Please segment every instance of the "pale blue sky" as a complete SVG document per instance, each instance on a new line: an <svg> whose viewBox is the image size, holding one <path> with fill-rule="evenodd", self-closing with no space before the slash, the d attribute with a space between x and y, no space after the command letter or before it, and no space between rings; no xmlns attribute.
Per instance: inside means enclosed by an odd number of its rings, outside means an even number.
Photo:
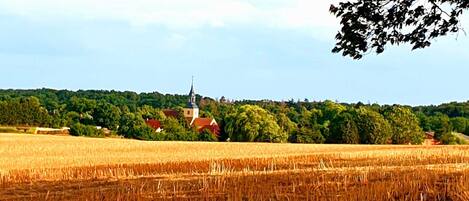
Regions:
<svg viewBox="0 0 469 201"><path fill-rule="evenodd" d="M103 0L98 3L88 0L0 0L0 88L22 88L91 89L128 90L140 92L185 93L189 91L191 76L195 76L197 93L214 98L225 96L232 99L272 99L279 100L298 99L323 100L328 99L346 102L367 102L413 104L438 104L443 102L468 100L469 54L469 36L450 36L435 41L432 48L411 52L409 47L389 47L383 55L368 54L363 60L356 61L330 53L337 24L327 11L329 4L337 1L285 0L266 1L200 0L151 1L147 0Z"/></svg>

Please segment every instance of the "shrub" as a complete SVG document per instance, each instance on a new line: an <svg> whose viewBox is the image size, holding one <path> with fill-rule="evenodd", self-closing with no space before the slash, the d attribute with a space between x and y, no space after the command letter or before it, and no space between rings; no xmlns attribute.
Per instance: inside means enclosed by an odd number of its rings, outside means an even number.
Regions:
<svg viewBox="0 0 469 201"><path fill-rule="evenodd" d="M218 136L215 134L209 129L204 129L198 136L198 140L201 141L209 141L213 142L218 141Z"/></svg>
<svg viewBox="0 0 469 201"><path fill-rule="evenodd" d="M104 137L104 133L101 129L97 129L96 126L84 125L80 123L74 123L76 124L72 124L70 128L70 134L74 136L80 136L97 137Z"/></svg>
<svg viewBox="0 0 469 201"><path fill-rule="evenodd" d="M131 131L135 137L136 138L142 140L158 140L158 136L155 133L154 129L146 125L142 125L140 126L136 126L131 129Z"/></svg>
<svg viewBox="0 0 469 201"><path fill-rule="evenodd" d="M294 135L290 136L290 142L297 143L324 143L325 141L325 139L318 128L317 127L311 128L302 127L293 132L293 134Z"/></svg>
<svg viewBox="0 0 469 201"><path fill-rule="evenodd" d="M13 128L0 128L0 133L18 133L19 131L17 129Z"/></svg>
<svg viewBox="0 0 469 201"><path fill-rule="evenodd" d="M443 144L450 145L456 145L467 144L467 142L463 139L462 139L453 133L446 133L441 136L440 139Z"/></svg>

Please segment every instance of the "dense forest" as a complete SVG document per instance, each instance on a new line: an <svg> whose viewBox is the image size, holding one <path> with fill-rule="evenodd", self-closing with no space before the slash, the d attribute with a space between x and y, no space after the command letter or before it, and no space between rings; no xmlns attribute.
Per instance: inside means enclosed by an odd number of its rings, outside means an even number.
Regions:
<svg viewBox="0 0 469 201"><path fill-rule="evenodd" d="M167 118L162 111L169 108L179 111L187 104L189 96L155 93L144 93L92 90L69 91L65 90L38 89L36 90L0 90L0 126L36 126L60 128L71 127L71 134L97 137L104 136L102 130L95 128L99 126L111 130L113 135L145 140L221 141L317 143L382 144L419 144L424 141L424 131L433 131L437 139L446 144L460 144L465 142L452 133L455 132L469 134L469 102L414 107L398 105L356 104L339 103L331 101L313 102L307 100L282 102L265 100L261 101L244 100L240 101L228 101L223 98L217 100L197 95L201 116L215 118L221 127L219 136L207 131L199 133L188 126L184 119ZM156 132L144 123L147 118L159 120L164 126L163 132Z"/></svg>

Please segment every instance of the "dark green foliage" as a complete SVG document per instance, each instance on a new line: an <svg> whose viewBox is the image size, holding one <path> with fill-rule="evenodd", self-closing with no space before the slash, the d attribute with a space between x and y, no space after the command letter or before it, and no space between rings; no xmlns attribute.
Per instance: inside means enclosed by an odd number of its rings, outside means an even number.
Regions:
<svg viewBox="0 0 469 201"><path fill-rule="evenodd" d="M139 126L134 126L131 131L135 139L146 140L160 140L155 132L155 130L150 127L146 125L137 125Z"/></svg>
<svg viewBox="0 0 469 201"><path fill-rule="evenodd" d="M448 116L440 113L438 113L434 116L431 116L429 119L430 129L435 132L435 138L437 139L441 139L442 136L448 134L450 134L452 130L450 120Z"/></svg>
<svg viewBox="0 0 469 201"><path fill-rule="evenodd" d="M96 126L82 125L84 124L79 123L75 123L70 126L70 134L75 136L79 136L98 137L104 137L104 133L101 129L97 129Z"/></svg>
<svg viewBox="0 0 469 201"><path fill-rule="evenodd" d="M463 134L468 135L469 135L469 126L467 126L465 132L464 130Z"/></svg>
<svg viewBox="0 0 469 201"><path fill-rule="evenodd" d="M431 131L432 129L431 130L431 125L430 118L422 112L418 111L420 112L416 112L416 115L419 121L419 124L423 131Z"/></svg>
<svg viewBox="0 0 469 201"><path fill-rule="evenodd" d="M377 104L367 104L359 103L355 104L337 103L332 101L316 102L291 100L286 102L264 101L217 101L199 96L201 115L215 118L221 128L218 140L270 142L284 142L288 140L293 142L308 143L321 143L325 141L329 143L397 143L417 143L421 138L421 132L412 132L418 131L420 126L424 131L435 131L438 138L453 139L446 134L454 131L469 134L469 129L464 120L469 117L469 102L459 103L450 103L434 106L405 107L381 106ZM169 95L164 95L157 93L142 93L107 91L76 91L41 89L37 90L0 90L0 124L7 126L30 126L59 127L75 125L78 123L92 127L99 126L106 127L127 138L150 140L170 140L191 141L200 140L209 141L216 140L214 136L205 131L200 134L189 126L184 118L176 119L166 118L161 110L171 108L180 111L187 101L187 96ZM146 118L160 120L164 130L159 133L145 124ZM357 137L355 130L355 126L359 132ZM410 133L420 133L414 136Z"/></svg>
<svg viewBox="0 0 469 201"><path fill-rule="evenodd" d="M360 138L361 143L366 144L385 144L390 142L392 134L391 127L381 114L365 107L361 107L356 110L356 120Z"/></svg>
<svg viewBox="0 0 469 201"><path fill-rule="evenodd" d="M179 122L177 119L171 118L166 118L163 122L164 127L163 128L163 132L159 133L158 132L159 140L176 141L197 141L198 139L198 133L195 131L191 129L186 128L183 123Z"/></svg>
<svg viewBox="0 0 469 201"><path fill-rule="evenodd" d="M465 133L467 129L468 123L469 125L469 120L463 117L455 117L450 119L451 126L453 129L453 131L460 133Z"/></svg>
<svg viewBox="0 0 469 201"><path fill-rule="evenodd" d="M93 115L94 120L96 124L96 125L104 127L113 130L117 130L119 124L121 112L121 110L117 107L109 103L104 102L100 102L96 107L94 110Z"/></svg>
<svg viewBox="0 0 469 201"><path fill-rule="evenodd" d="M341 28L339 32L336 36L337 43L332 51L336 53L342 52L343 56L349 56L355 59L361 59L364 53L373 50L378 54L382 53L387 45L397 45L405 43L410 43L414 49L429 47L432 39L452 33L461 31L460 22L460 18L463 12L469 8L469 1L457 0L433 0L429 1L401 0L378 1L362 0L342 2L337 5L331 5L330 12L340 19Z"/></svg>
<svg viewBox="0 0 469 201"><path fill-rule="evenodd" d="M39 100L35 97L28 97L24 98L9 99L8 100L0 101L0 125L25 126L50 126L52 118L48 113L46 109L41 106Z"/></svg>
<svg viewBox="0 0 469 201"><path fill-rule="evenodd" d="M347 113L342 113L334 118L331 124L331 133L330 137L328 141L332 143L358 144L360 143L360 137L358 132L358 128L355 121L355 117L351 114L346 112Z"/></svg>
<svg viewBox="0 0 469 201"><path fill-rule="evenodd" d="M201 141L215 142L218 141L218 136L215 134L209 129L204 129L198 136L198 140Z"/></svg>
<svg viewBox="0 0 469 201"><path fill-rule="evenodd" d="M295 143L316 143L321 144L319 143L324 143L326 139L325 139L321 133L319 128L317 127L310 128L304 127L303 127L294 131L292 135L290 136L289 141Z"/></svg>
<svg viewBox="0 0 469 201"><path fill-rule="evenodd" d="M145 122L141 116L133 113L126 113L121 116L120 122L120 126L118 130L118 134L120 134L127 138L130 138L144 140L163 140L158 134L155 130L145 124Z"/></svg>

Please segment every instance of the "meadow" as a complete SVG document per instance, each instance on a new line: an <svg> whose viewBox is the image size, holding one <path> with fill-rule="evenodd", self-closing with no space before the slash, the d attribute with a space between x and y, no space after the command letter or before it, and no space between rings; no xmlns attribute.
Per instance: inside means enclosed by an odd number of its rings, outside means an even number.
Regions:
<svg viewBox="0 0 469 201"><path fill-rule="evenodd" d="M18 134L0 134L0 200L197 200L448 200L469 200L469 146L460 146L323 145L250 143L161 142L150 142L133 140Z"/></svg>

